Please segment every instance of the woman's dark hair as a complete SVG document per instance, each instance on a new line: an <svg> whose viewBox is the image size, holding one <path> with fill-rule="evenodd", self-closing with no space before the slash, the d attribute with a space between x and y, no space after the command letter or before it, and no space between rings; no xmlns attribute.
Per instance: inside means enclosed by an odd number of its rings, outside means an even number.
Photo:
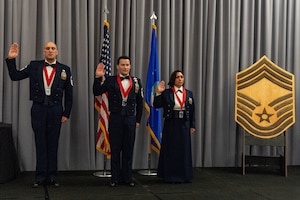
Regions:
<svg viewBox="0 0 300 200"><path fill-rule="evenodd" d="M117 60L117 64L119 64L120 60L123 59L128 59L131 63L130 58L129 56L120 56Z"/></svg>
<svg viewBox="0 0 300 200"><path fill-rule="evenodd" d="M180 70L176 70L173 72L172 73L169 80L168 85L171 87L173 87L175 82L176 76L178 72L182 73L184 75L182 71Z"/></svg>

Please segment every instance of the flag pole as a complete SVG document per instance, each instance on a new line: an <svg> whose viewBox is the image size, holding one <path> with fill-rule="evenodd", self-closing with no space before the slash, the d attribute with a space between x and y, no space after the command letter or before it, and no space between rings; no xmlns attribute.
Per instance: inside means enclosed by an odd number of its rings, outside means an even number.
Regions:
<svg viewBox="0 0 300 200"><path fill-rule="evenodd" d="M149 142L148 157L148 169L144 170L140 170L138 173L142 175L151 176L155 176L157 175L157 171L155 170L151 170L151 137L149 133ZM153 13L150 18L152 23L152 26L155 26L155 20L157 20L157 16L155 14L153 10Z"/></svg>
<svg viewBox="0 0 300 200"><path fill-rule="evenodd" d="M99 177L111 177L111 173L110 172L106 170L107 158L106 154L105 156L104 154L104 167L103 171L94 172L93 175Z"/></svg>
<svg viewBox="0 0 300 200"><path fill-rule="evenodd" d="M104 163L104 167L103 171L94 172L93 175L99 177L111 177L111 172L107 171L106 167L107 165L107 155L104 155L103 161ZM104 11L104 21L107 21L107 16L109 13L109 9L108 11L107 7L105 7L103 13Z"/></svg>
<svg viewBox="0 0 300 200"><path fill-rule="evenodd" d="M157 171L156 170L152 170L151 167L151 146L150 148L151 144L151 138L149 133L150 140L148 154L148 169L144 170L142 170L138 171L139 174L147 176L155 176L157 175Z"/></svg>

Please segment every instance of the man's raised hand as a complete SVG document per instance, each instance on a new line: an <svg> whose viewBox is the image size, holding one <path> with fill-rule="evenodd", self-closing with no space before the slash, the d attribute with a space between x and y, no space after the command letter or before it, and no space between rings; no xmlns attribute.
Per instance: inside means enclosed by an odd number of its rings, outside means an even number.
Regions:
<svg viewBox="0 0 300 200"><path fill-rule="evenodd" d="M18 48L18 44L17 43L13 43L10 48L9 50L8 57L10 59L16 58L18 55L19 49Z"/></svg>
<svg viewBox="0 0 300 200"><path fill-rule="evenodd" d="M95 74L96 79L97 78L99 78L104 76L106 71L105 71L104 67L105 67L103 63L101 61L97 66Z"/></svg>

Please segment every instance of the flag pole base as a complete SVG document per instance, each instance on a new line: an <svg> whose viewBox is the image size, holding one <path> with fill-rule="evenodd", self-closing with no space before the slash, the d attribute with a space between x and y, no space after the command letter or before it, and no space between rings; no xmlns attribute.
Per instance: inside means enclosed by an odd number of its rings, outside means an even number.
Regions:
<svg viewBox="0 0 300 200"><path fill-rule="evenodd" d="M156 170L152 170L148 169L146 170L142 170L138 171L139 174L147 176L156 176L157 175L157 171Z"/></svg>
<svg viewBox="0 0 300 200"><path fill-rule="evenodd" d="M105 177L111 177L111 173L107 171L101 171L97 172L94 172L93 175L98 177L102 177L100 178Z"/></svg>

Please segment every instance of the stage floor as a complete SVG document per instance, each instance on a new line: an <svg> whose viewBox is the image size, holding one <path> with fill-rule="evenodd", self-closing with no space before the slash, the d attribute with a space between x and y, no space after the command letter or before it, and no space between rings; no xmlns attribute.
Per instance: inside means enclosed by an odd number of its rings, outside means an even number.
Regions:
<svg viewBox="0 0 300 200"><path fill-rule="evenodd" d="M114 188L109 187L109 178L102 178L93 175L94 171L63 171L59 172L60 184L60 188L47 187L49 199L54 200L94 200L98 199L117 200L208 200L286 200L300 200L300 166L288 167L288 177L281 176L277 169L266 167L246 168L246 175L242 176L241 168L194 168L194 178L192 183L176 184L171 184L163 183L160 179L155 176L148 176L140 175L136 169L134 172L134 180L136 184L134 188L127 185L120 185ZM37 188L32 188L34 172L21 172L16 179L0 185L0 200L26 200L45 199L45 188L41 187Z"/></svg>

